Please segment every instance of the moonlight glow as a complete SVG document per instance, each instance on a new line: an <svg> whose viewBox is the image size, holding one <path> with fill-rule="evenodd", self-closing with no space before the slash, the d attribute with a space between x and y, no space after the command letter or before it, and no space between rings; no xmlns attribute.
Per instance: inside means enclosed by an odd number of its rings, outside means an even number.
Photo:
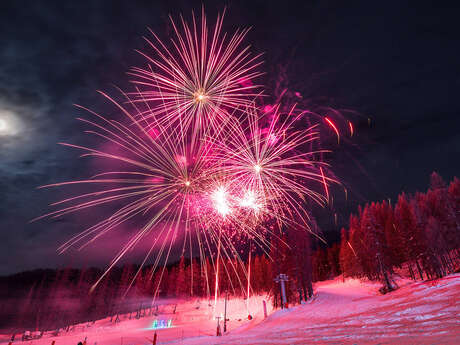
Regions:
<svg viewBox="0 0 460 345"><path fill-rule="evenodd" d="M6 120L2 119L0 119L0 133L5 132L8 130L8 126Z"/></svg>
<svg viewBox="0 0 460 345"><path fill-rule="evenodd" d="M3 136L9 136L18 134L21 128L20 122L17 116L13 112L5 110L0 110L0 135Z"/></svg>

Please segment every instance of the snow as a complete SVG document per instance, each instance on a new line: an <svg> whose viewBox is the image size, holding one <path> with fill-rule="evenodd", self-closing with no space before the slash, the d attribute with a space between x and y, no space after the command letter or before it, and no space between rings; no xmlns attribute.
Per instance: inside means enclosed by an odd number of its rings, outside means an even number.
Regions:
<svg viewBox="0 0 460 345"><path fill-rule="evenodd" d="M87 336L89 345L107 345L111 344L140 345L152 344L147 340L153 338L152 326L154 319L172 319L172 328L156 330L159 344L195 345L202 344L392 344L460 344L460 273L446 277L435 282L420 282L398 281L400 289L383 296L378 293L379 284L350 279L343 282L339 279L315 284L315 297L306 303L284 310L271 311L271 304L267 302L269 317L263 321L263 296L256 296L250 299L249 310L254 317L252 321L247 320L246 300L238 299L229 299L227 311L230 319L227 325L229 332L220 338L215 336L217 322L213 317L213 307L208 305L208 301L183 301L165 300L159 308L159 315L129 320L123 315L121 323L113 324L109 319L99 320L93 325L80 325L73 331L54 337L47 333L40 339L24 342L14 342L20 344L49 345L53 339L57 345L75 345ZM217 315L223 314L224 302L220 299L215 311ZM0 336L0 343L8 343L9 335ZM178 303L176 313L173 313L174 303Z"/></svg>

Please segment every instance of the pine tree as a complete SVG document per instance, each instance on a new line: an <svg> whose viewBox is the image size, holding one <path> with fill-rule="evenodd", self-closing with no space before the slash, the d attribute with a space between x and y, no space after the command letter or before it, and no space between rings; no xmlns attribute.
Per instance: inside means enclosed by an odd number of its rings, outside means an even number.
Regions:
<svg viewBox="0 0 460 345"><path fill-rule="evenodd" d="M271 289L273 283L272 278L273 277L272 268L270 261L265 255L262 255L261 260L261 270L263 274L263 290L267 292Z"/></svg>
<svg viewBox="0 0 460 345"><path fill-rule="evenodd" d="M222 256L220 260L219 279L219 286L220 294L228 292L232 290L232 286L233 286L231 279L235 272L235 270L230 259L223 257ZM246 280L245 285L247 282Z"/></svg>
<svg viewBox="0 0 460 345"><path fill-rule="evenodd" d="M415 264L421 279L423 279L423 274L420 266L418 262L418 251L416 242L420 239L417 233L417 226L415 216L413 209L407 200L406 196L403 192L398 198L394 213L395 215L395 221L396 231L399 233L402 245L405 250L405 256L404 260L408 265L410 271L412 272L413 268L412 264Z"/></svg>
<svg viewBox="0 0 460 345"><path fill-rule="evenodd" d="M312 257L310 233L302 228L291 229L289 233L289 241L290 253L292 260L289 261L288 266L290 266L287 270L291 271L292 279L296 281L296 286L293 284L289 285L293 288L297 290L296 292L300 294L301 299L305 300L305 301L313 295L313 290L312 283L313 279L312 268ZM316 227L316 222L311 225ZM296 295L295 291L293 295Z"/></svg>
<svg viewBox="0 0 460 345"><path fill-rule="evenodd" d="M145 293L145 276L142 270L140 270L137 275L136 279L134 283L134 294L139 296L143 296Z"/></svg>
<svg viewBox="0 0 460 345"><path fill-rule="evenodd" d="M407 248L404 246L405 240L402 236L402 232L396 227L395 221L394 212L388 204L388 209L386 213L385 220L385 240L387 244L387 256L389 259L389 265L392 267L396 267L401 268L406 258L406 254Z"/></svg>
<svg viewBox="0 0 460 345"><path fill-rule="evenodd" d="M191 295L194 296L202 296L202 290L203 278L201 275L202 270L199 264L195 258L191 262L191 272L193 280L193 284L191 288Z"/></svg>
<svg viewBox="0 0 460 345"><path fill-rule="evenodd" d="M174 283L175 287L175 290L174 295L177 297L183 297L187 295L188 280L186 276L185 261L185 257L182 255L180 259L178 267L176 269L176 275Z"/></svg>
<svg viewBox="0 0 460 345"><path fill-rule="evenodd" d="M450 261L452 261L451 251L452 252L459 248L460 244L459 236L459 231L456 214L455 205L449 195L449 191L443 182L437 182L437 185L441 185L444 186L433 190L429 190L426 194L427 217L432 216L437 220L441 237L442 243L440 243L442 252L439 254L444 258Z"/></svg>
<svg viewBox="0 0 460 345"><path fill-rule="evenodd" d="M194 278L193 275L192 269L193 271L192 261L190 261L190 264L185 266L185 282L183 290L183 295L188 297L193 296L193 283L194 285L193 278Z"/></svg>
<svg viewBox="0 0 460 345"><path fill-rule="evenodd" d="M365 252L363 246L364 244L362 239L363 237L360 225L360 221L362 213L362 209L359 206L359 215L357 216L352 215L350 217L349 238L348 243L354 256L351 256L349 274L354 277L362 277L365 271L364 266L366 264L365 260L367 260Z"/></svg>
<svg viewBox="0 0 460 345"><path fill-rule="evenodd" d="M123 296L128 288L130 284L132 278L133 272L133 266L131 265L125 265L123 268L122 274L119 286L118 292L118 296Z"/></svg>
<svg viewBox="0 0 460 345"><path fill-rule="evenodd" d="M313 257L313 268L314 266L313 275L313 281L322 281L330 278L331 268L330 270L329 262L326 249L319 248L314 252Z"/></svg>
<svg viewBox="0 0 460 345"><path fill-rule="evenodd" d="M454 225L452 229L452 236L456 239L452 241L452 253L457 264L460 257L459 253L460 247L460 180L455 176L453 180L449 185L448 192L449 203L452 210L452 217L453 221L452 222Z"/></svg>
<svg viewBox="0 0 460 345"><path fill-rule="evenodd" d="M203 287L204 296L210 297L213 291L213 287L214 277L212 273L213 272L212 265L210 262L209 257L206 257L205 262L205 266L204 264L202 274L205 278L205 283Z"/></svg>
<svg viewBox="0 0 460 345"><path fill-rule="evenodd" d="M168 272L168 279L169 283L167 289L167 296L171 297L173 296L177 296L177 290L178 268L177 268L174 266L170 268Z"/></svg>
<svg viewBox="0 0 460 345"><path fill-rule="evenodd" d="M155 292L159 295L166 296L170 296L170 295L172 288L169 287L175 286L174 285L174 281L175 277L173 273L172 276L167 268L159 268L155 274L155 283L157 287L157 292Z"/></svg>
<svg viewBox="0 0 460 345"><path fill-rule="evenodd" d="M349 242L348 238L348 234L347 229L343 228L341 229L341 233L340 250L339 257L341 270L344 278L352 275L351 268L351 263L353 259L352 256L353 255Z"/></svg>
<svg viewBox="0 0 460 345"><path fill-rule="evenodd" d="M435 172L433 172L430 177L430 188L431 190L442 189L446 189L446 184L445 182L439 174Z"/></svg>
<svg viewBox="0 0 460 345"><path fill-rule="evenodd" d="M333 243L331 247L327 249L327 256L330 269L330 277L335 277L341 274L339 258L340 247L338 243Z"/></svg>
<svg viewBox="0 0 460 345"><path fill-rule="evenodd" d="M442 263L440 259L442 255L440 252L444 246L444 241L440 229L440 225L436 218L429 216L426 226L426 236L427 240L430 245L426 250L424 257L424 266L429 276L439 278L443 277L445 275L445 271Z"/></svg>
<svg viewBox="0 0 460 345"><path fill-rule="evenodd" d="M144 287L145 285L145 293L150 296L153 296L155 292L154 275L154 266L152 266L146 271L145 278Z"/></svg>
<svg viewBox="0 0 460 345"><path fill-rule="evenodd" d="M389 211L386 202L381 203L383 204L375 203L371 204L368 210L367 217L361 222L369 230L366 234L365 241L368 245L369 255L375 259L372 269L372 276L374 274L382 280L385 285L385 291L389 291L393 290L393 285L390 278L392 271L390 261L388 254L387 244L385 238L385 220Z"/></svg>
<svg viewBox="0 0 460 345"><path fill-rule="evenodd" d="M255 256L252 267L252 285L254 292L258 294L262 292L263 290L263 274L262 269L261 260L260 256Z"/></svg>

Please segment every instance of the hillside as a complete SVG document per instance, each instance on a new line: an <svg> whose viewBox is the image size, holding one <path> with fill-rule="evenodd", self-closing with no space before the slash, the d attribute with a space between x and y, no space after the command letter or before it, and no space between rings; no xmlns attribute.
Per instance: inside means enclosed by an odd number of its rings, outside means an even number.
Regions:
<svg viewBox="0 0 460 345"><path fill-rule="evenodd" d="M88 344L107 345L112 344L147 345L155 332L152 327L156 318L158 326L161 320L171 320L171 328L157 329L158 344L359 344L457 344L460 337L460 307L458 303L460 296L460 274L454 274L436 281L413 282L406 280L399 281L400 289L384 296L378 293L379 284L350 279L343 282L339 279L317 283L315 287L315 297L306 304L273 312L267 319L263 320L262 304L263 296L251 298L249 309L254 319L248 322L245 300L231 299L228 304L229 332L221 337L215 337L216 322L212 317L212 308L207 301L188 301L162 300L157 314L138 319L129 320L127 315L121 317L121 323L113 324L108 319L100 320L93 324L81 324L71 331L62 332L60 336L52 338L50 333L46 333L41 339L33 340L30 344L39 345L49 345L52 340L56 340L56 345L74 345L87 336ZM220 300L217 311L218 316L223 310L223 301ZM5 335L0 338L2 343L6 343L9 336Z"/></svg>

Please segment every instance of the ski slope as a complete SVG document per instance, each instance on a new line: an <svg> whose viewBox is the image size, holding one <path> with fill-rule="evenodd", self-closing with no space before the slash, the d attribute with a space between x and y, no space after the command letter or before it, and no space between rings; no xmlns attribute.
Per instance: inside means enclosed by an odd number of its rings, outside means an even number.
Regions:
<svg viewBox="0 0 460 345"><path fill-rule="evenodd" d="M436 282L400 282L402 286L399 290L384 296L377 294L378 284L363 284L356 280L349 280L344 283L337 281L327 281L316 285L316 297L305 305L295 307L287 311L277 311L266 320L246 332L231 334L218 341L208 341L213 344L383 344L460 344L460 274L442 278ZM191 341L183 344L203 344L209 342Z"/></svg>
<svg viewBox="0 0 460 345"><path fill-rule="evenodd" d="M120 323L114 324L108 319L100 320L93 324L82 324L77 326L75 330L53 337L47 333L40 339L15 343L22 344L49 345L53 339L56 345L75 345L87 337L87 345L147 345L155 332L152 328L154 320L171 320L172 328L157 329L158 340L157 344L186 344L190 345L209 344L460 344L460 273L432 282L421 282L399 281L400 289L384 296L378 293L379 283L364 283L351 279L344 282L338 279L315 284L315 296L310 302L284 310L272 311L268 302L270 316L263 321L263 296L252 297L248 306L243 299L230 299L228 303L228 333L221 337L215 337L217 321L213 318L214 308L205 301L180 301L174 314L172 305L178 301L163 301L164 306L159 308L158 315L129 320L124 315ZM215 315L223 314L224 302L220 299ZM247 321L247 306L254 317L252 321ZM8 335L0 336L0 343L8 343Z"/></svg>

